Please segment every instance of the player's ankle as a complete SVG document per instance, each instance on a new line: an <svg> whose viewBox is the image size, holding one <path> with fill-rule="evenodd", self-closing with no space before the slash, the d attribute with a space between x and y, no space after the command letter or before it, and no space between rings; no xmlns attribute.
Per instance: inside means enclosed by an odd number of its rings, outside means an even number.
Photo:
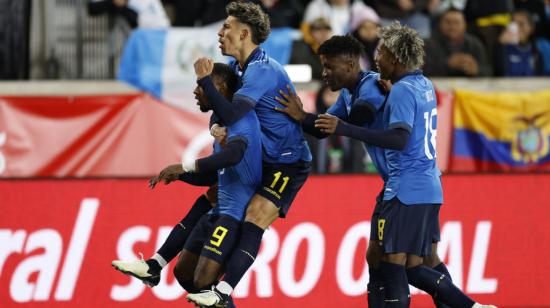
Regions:
<svg viewBox="0 0 550 308"><path fill-rule="evenodd" d="M149 267L149 272L152 274L160 274L162 268L158 261L155 259L149 259L145 261Z"/></svg>

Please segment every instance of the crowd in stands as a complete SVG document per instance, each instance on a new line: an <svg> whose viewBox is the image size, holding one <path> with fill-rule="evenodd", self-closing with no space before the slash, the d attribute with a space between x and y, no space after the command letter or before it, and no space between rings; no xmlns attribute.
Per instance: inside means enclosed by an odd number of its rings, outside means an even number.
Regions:
<svg viewBox="0 0 550 308"><path fill-rule="evenodd" d="M426 41L426 58L424 72L429 76L463 76L468 77L491 76L531 76L550 75L550 0L346 0L256 0L265 10L271 18L272 28L293 28L301 32L302 38L292 44L290 64L308 64L312 67L313 79L320 79L322 69L315 53L318 46L332 35L351 34L365 46L363 61L364 68L374 70L373 59L376 50L378 29L396 19L417 30ZM131 27L155 28L169 26L205 26L224 19L224 8L230 1L224 0L157 0L90 0L89 11L91 15L106 12L123 16Z"/></svg>

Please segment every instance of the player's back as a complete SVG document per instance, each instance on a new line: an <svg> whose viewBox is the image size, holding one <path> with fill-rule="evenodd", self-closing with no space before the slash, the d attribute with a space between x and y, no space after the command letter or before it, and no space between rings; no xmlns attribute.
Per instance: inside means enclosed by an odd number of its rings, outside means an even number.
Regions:
<svg viewBox="0 0 550 308"><path fill-rule="evenodd" d="M275 99L279 90L287 91L287 85L293 86L284 68L277 62L271 58L262 50L258 47L249 57L242 71L237 64L233 62L233 66L239 77L239 88L234 97L243 99L251 104L255 103L255 110L259 120L262 132L263 160L270 163L293 163L299 160L311 161L311 155L309 148L303 136L301 125L282 113L275 111L275 107L282 107Z"/></svg>
<svg viewBox="0 0 550 308"><path fill-rule="evenodd" d="M410 131L410 137L406 147L402 151L390 150L385 150L389 176L385 196L386 201L396 195L405 204L443 203L439 169L436 164L436 148L437 114L435 90L430 80L423 76L420 71L406 75L393 85L386 104L384 114L384 127L389 128L402 128Z"/></svg>
<svg viewBox="0 0 550 308"><path fill-rule="evenodd" d="M213 212L217 214L225 214L230 215L239 220L243 217L246 207L251 197L253 196L261 181L262 175L262 154L261 135L259 122L255 113L252 109L234 124L227 127L227 141L229 142L235 139L240 139L247 143L247 147L243 157L240 162L231 167L222 169L218 171L218 204ZM216 150L220 150L219 145L216 145Z"/></svg>

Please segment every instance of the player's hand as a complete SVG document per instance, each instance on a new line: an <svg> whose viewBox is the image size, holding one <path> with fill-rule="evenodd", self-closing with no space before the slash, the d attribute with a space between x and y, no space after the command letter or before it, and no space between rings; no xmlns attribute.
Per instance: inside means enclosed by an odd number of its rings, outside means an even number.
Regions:
<svg viewBox="0 0 550 308"><path fill-rule="evenodd" d="M378 79L378 85L381 90L385 93L389 93L391 89L392 85L391 81L390 80Z"/></svg>
<svg viewBox="0 0 550 308"><path fill-rule="evenodd" d="M324 114L320 114L315 122L315 127L321 130L321 132L331 134L335 132L336 128L338 125L339 121L338 117L326 113Z"/></svg>
<svg viewBox="0 0 550 308"><path fill-rule="evenodd" d="M282 97L276 96L275 98L280 104L286 107L286 108L275 107L275 110L286 114L294 120L300 122L305 118L306 114L303 108L303 104L297 94L291 89L290 85L287 85L287 93L279 89L279 95Z"/></svg>
<svg viewBox="0 0 550 308"><path fill-rule="evenodd" d="M198 80L203 78L211 74L212 73L214 64L212 59L202 57L197 60L194 64L194 69Z"/></svg>
<svg viewBox="0 0 550 308"><path fill-rule="evenodd" d="M226 139L227 133L227 131L225 127L218 125L220 124L215 123L211 128L210 130L210 134L214 137L215 141L219 143L220 144L224 144Z"/></svg>
<svg viewBox="0 0 550 308"><path fill-rule="evenodd" d="M163 181L165 185L177 180L179 175L184 172L184 171L181 164L172 164L174 165L170 165L162 170L158 176L153 178L149 181L149 186L152 190L159 182Z"/></svg>

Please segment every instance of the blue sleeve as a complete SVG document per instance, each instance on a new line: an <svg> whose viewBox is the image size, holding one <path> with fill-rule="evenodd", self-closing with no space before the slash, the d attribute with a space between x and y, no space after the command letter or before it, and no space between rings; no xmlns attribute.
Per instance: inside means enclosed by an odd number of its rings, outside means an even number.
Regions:
<svg viewBox="0 0 550 308"><path fill-rule="evenodd" d="M197 81L198 83L203 89L213 110L225 125L231 125L236 122L249 111L254 108L255 102L251 102L244 97L246 99L239 99L233 96L233 101L229 102L214 86L211 76L207 76Z"/></svg>
<svg viewBox="0 0 550 308"><path fill-rule="evenodd" d="M277 84L276 75L274 72L270 71L269 67L264 66L259 63L254 63L248 66L242 78L242 86L234 95L234 100L238 99L249 103L254 107L261 97L270 90Z"/></svg>
<svg viewBox="0 0 550 308"><path fill-rule="evenodd" d="M368 104L372 109L373 113L381 109L385 100L385 94L381 90L379 85L377 79L378 74L372 74L367 77L368 79L364 81L359 90L358 96L354 103L359 103Z"/></svg>
<svg viewBox="0 0 550 308"><path fill-rule="evenodd" d="M407 88L401 85L394 85L391 91L388 99L389 117L388 129L397 128L401 128L411 132L414 123L415 113L415 103L414 94Z"/></svg>
<svg viewBox="0 0 550 308"><path fill-rule="evenodd" d="M337 101L327 110L327 114L328 113L337 117L342 120L347 121L348 117L348 112L346 104L342 94L341 93L338 97Z"/></svg>

